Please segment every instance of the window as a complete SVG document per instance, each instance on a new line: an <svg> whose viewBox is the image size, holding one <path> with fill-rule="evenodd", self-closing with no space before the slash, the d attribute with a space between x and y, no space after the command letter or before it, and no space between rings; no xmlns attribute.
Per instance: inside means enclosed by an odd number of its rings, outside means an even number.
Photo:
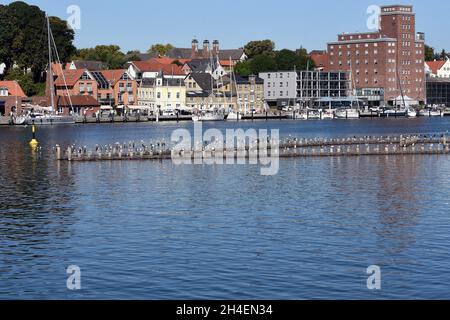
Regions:
<svg viewBox="0 0 450 320"><path fill-rule="evenodd" d="M157 94L157 98L160 99L161 98L161 94L159 91Z"/></svg>

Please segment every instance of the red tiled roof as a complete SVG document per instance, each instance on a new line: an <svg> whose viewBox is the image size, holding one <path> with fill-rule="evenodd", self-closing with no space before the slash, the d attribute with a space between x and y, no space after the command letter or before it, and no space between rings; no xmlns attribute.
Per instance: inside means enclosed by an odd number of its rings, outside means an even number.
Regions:
<svg viewBox="0 0 450 320"><path fill-rule="evenodd" d="M447 61L427 61L426 63L430 69L431 69L433 74L437 74L439 70L443 67L446 62Z"/></svg>
<svg viewBox="0 0 450 320"><path fill-rule="evenodd" d="M166 57L160 57L156 58L152 58L146 61L151 62L155 62L163 64L171 64L177 59L174 59Z"/></svg>
<svg viewBox="0 0 450 320"><path fill-rule="evenodd" d="M54 75L59 76L61 75L64 70L63 65L61 64L56 63L52 63L52 70L54 74Z"/></svg>
<svg viewBox="0 0 450 320"><path fill-rule="evenodd" d="M86 70L87 69L78 69L74 70L64 70L63 75L64 73L64 77L61 75L56 79L55 84L57 86L65 86L64 79L65 77L65 81L68 87L69 86L74 86Z"/></svg>
<svg viewBox="0 0 450 320"><path fill-rule="evenodd" d="M111 85L115 85L120 79L126 71L125 69L119 69L115 70L102 70L101 72L107 81L110 82Z"/></svg>
<svg viewBox="0 0 450 320"><path fill-rule="evenodd" d="M182 69L182 68L174 64L166 64L150 60L148 61L133 61L132 63L142 72L158 72L162 71L163 72L167 75L185 75L185 74Z"/></svg>
<svg viewBox="0 0 450 320"><path fill-rule="evenodd" d="M231 61L231 64L229 60L220 60L219 62L222 67L230 67L234 65Z"/></svg>
<svg viewBox="0 0 450 320"><path fill-rule="evenodd" d="M93 107L100 106L100 104L96 99L91 96L87 95L77 95L73 96L70 96L70 100L69 100L68 96L58 96L57 103L58 106L67 107L71 106L70 102L72 103L72 106L83 107Z"/></svg>
<svg viewBox="0 0 450 320"><path fill-rule="evenodd" d="M19 83L15 80L13 81L0 81L0 87L2 87L7 88L9 96L15 96L22 97L26 97L25 93L24 92Z"/></svg>
<svg viewBox="0 0 450 320"><path fill-rule="evenodd" d="M311 59L313 60L316 66L316 67L320 68L321 67L327 67L329 58L327 53L325 51L321 51L315 50L317 51L312 51L310 54Z"/></svg>

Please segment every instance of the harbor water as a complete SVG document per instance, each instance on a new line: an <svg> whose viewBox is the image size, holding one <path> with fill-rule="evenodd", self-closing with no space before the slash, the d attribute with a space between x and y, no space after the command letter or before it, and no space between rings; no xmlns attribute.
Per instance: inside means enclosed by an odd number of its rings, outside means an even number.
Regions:
<svg viewBox="0 0 450 320"><path fill-rule="evenodd" d="M280 159L279 173L273 176L261 176L258 165L176 165L169 161L57 162L52 150L53 146L110 144L169 139L173 130L182 127L193 131L193 123L163 123L88 124L39 127L37 134L41 149L33 153L28 145L31 135L30 127L0 127L0 299L450 299L450 160L447 155L424 155ZM384 119L375 118L350 121L304 121L282 120L203 123L204 128L280 129L280 137L351 137L355 136L447 132L450 127L450 118ZM66 268L72 264L81 268L81 290L68 290ZM366 268L375 264L381 268L381 290L368 290Z"/></svg>

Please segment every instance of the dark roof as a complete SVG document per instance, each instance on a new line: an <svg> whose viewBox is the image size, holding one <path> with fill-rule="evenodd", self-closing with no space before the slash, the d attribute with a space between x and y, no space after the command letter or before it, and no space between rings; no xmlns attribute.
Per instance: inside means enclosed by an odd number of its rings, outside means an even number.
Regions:
<svg viewBox="0 0 450 320"><path fill-rule="evenodd" d="M185 75L185 73L182 68L175 64L171 64L161 63L157 61L155 61L151 59L152 60L144 61L131 61L130 63L134 65L139 71L144 72L162 72L168 75L172 75L171 74L179 76Z"/></svg>
<svg viewBox="0 0 450 320"><path fill-rule="evenodd" d="M192 58L192 49L190 48L173 48L173 49L169 51L166 55L167 57L175 59L188 59Z"/></svg>
<svg viewBox="0 0 450 320"><path fill-rule="evenodd" d="M104 69L105 67L104 63L100 61L88 61L76 60L72 62L75 64L76 69L86 69L90 71L95 71Z"/></svg>
<svg viewBox="0 0 450 320"><path fill-rule="evenodd" d="M236 83L239 84L250 84L249 79L250 76L245 77L237 74L235 75ZM263 79L258 77L259 76L255 76L255 83L258 84L264 84L264 80Z"/></svg>
<svg viewBox="0 0 450 320"><path fill-rule="evenodd" d="M199 85L202 90L211 91L212 91L212 84L215 85L215 82L210 73L192 73L188 75L188 76L192 77L197 84Z"/></svg>
<svg viewBox="0 0 450 320"><path fill-rule="evenodd" d="M206 72L208 68L212 65L213 65L213 70L217 69L217 61L216 59L212 59L213 60L211 63L211 59L210 59L194 59L188 62L187 63L187 64L192 71L193 72Z"/></svg>
<svg viewBox="0 0 450 320"><path fill-rule="evenodd" d="M218 55L220 60L229 60L231 57L231 60L240 60L244 53L243 47L238 49L230 49L220 50ZM177 59L188 59L192 58L192 48L174 48L165 55L170 58ZM198 49L196 56L201 58L203 55L203 49Z"/></svg>
<svg viewBox="0 0 450 320"><path fill-rule="evenodd" d="M244 49L242 48L238 48L240 49L236 49L220 50L219 53L219 59L222 60L229 60L231 57L231 60L240 60L241 58L244 54Z"/></svg>
<svg viewBox="0 0 450 320"><path fill-rule="evenodd" d="M57 103L58 106L67 107L72 106L70 105L77 107L95 107L100 106L100 104L96 99L91 96L87 95L76 95L74 96L70 96L70 100L67 96L58 96Z"/></svg>
<svg viewBox="0 0 450 320"><path fill-rule="evenodd" d="M180 86L184 86L184 80L177 78L167 78L163 79L163 86L176 87ZM143 78L141 85L141 87L152 87L155 85L156 79L154 78Z"/></svg>

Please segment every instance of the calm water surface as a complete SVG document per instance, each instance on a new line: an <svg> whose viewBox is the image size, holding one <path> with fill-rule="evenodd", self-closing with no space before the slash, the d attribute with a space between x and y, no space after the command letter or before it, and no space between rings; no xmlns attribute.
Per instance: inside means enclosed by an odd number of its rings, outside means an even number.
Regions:
<svg viewBox="0 0 450 320"><path fill-rule="evenodd" d="M281 159L279 175L270 177L261 176L258 166L176 166L169 162L149 162L59 163L53 160L52 145L76 143L91 146L96 144L169 138L172 130L179 127L192 128L190 123L80 125L39 128L38 135L43 151L35 155L29 150L30 128L0 127L0 299L338 299L450 299L450 158L446 156L390 156L351 158ZM306 122L284 121L225 123L212 124L223 130L230 127L281 129L281 136L316 137L340 137L357 135L448 131L450 127L450 119L369 119L354 121ZM66 287L66 266L79 265L82 273L82 291L69 291ZM366 267L377 264L382 269L382 291L368 291Z"/></svg>

